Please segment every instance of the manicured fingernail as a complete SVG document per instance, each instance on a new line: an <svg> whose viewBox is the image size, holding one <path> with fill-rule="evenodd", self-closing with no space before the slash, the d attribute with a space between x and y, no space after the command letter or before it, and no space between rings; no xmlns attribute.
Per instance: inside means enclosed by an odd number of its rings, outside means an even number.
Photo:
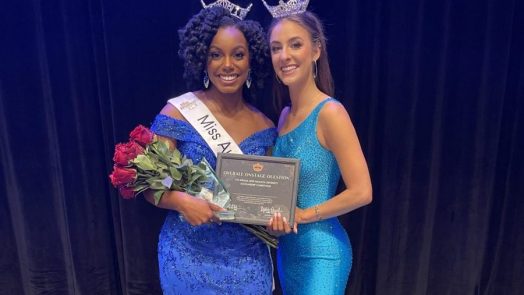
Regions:
<svg viewBox="0 0 524 295"><path fill-rule="evenodd" d="M287 223L287 221L286 217L283 217L284 224L285 223Z"/></svg>

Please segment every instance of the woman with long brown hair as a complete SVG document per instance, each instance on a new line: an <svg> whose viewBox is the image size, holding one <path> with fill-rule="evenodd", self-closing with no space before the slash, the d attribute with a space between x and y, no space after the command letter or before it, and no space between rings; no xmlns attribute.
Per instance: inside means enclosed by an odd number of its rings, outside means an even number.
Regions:
<svg viewBox="0 0 524 295"><path fill-rule="evenodd" d="M285 104L288 99L291 104L282 110L278 125L279 135L273 150L273 156L296 158L300 159L301 164L294 232L280 237L277 255L280 280L284 294L344 294L352 263L351 245L347 234L336 217L370 203L372 198L372 189L368 168L354 127L346 110L342 104L333 98L333 84L328 61L326 42L321 22L312 12L303 11L283 16L279 15L275 18L268 31L271 57L275 75L274 85L277 104ZM279 216L275 216L268 227L275 231L290 231L290 225ZM341 175L346 187L343 191L334 195Z"/></svg>

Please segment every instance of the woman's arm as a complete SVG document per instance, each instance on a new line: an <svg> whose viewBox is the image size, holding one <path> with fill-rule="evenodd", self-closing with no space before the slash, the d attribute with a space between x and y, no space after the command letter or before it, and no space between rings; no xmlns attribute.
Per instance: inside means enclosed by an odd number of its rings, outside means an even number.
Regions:
<svg viewBox="0 0 524 295"><path fill-rule="evenodd" d="M193 226L200 225L210 222L219 222L219 219L213 213L225 210L224 209L203 199L197 198L183 192L175 191L166 191L162 196L157 206L157 207L171 210L175 210L182 214L185 220ZM154 197L152 191L149 190L144 192L144 196L146 200L154 205Z"/></svg>
<svg viewBox="0 0 524 295"><path fill-rule="evenodd" d="M333 153L341 172L341 175L346 186L345 190L328 200L316 206L304 209L298 209L296 218L298 223L307 223L342 215L370 203L372 199L372 187L368 168L354 127L348 114L344 107L340 103L334 102L327 102L320 112L317 128L317 134L320 144Z"/></svg>
<svg viewBox="0 0 524 295"><path fill-rule="evenodd" d="M224 209L205 200L194 197L186 193L177 191L167 191L165 192L157 205L155 205L154 196L152 190L148 190L143 193L146 200L157 207L177 211L184 216L185 220L192 225L199 225L213 221L218 221L213 212L225 210ZM183 117L177 109L170 104L167 104L160 113L183 121ZM170 149L175 149L177 145L175 140L165 137L161 137L164 141L168 143Z"/></svg>

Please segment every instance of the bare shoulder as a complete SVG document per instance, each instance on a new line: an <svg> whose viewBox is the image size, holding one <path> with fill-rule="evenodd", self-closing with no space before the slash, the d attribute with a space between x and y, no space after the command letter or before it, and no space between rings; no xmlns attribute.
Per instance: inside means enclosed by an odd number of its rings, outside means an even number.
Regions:
<svg viewBox="0 0 524 295"><path fill-rule="evenodd" d="M176 119L185 121L185 119L184 117L176 107L169 103L167 103L162 109L159 113Z"/></svg>
<svg viewBox="0 0 524 295"><path fill-rule="evenodd" d="M358 146L358 138L354 126L346 109L339 101L329 101L324 105L319 114L318 123L318 135L320 143L325 147L332 151L339 151L345 149L350 146Z"/></svg>
<svg viewBox="0 0 524 295"><path fill-rule="evenodd" d="M334 124L338 122L345 121L349 120L349 115L346 109L342 103L335 101L327 101L324 105L320 111L319 116L319 120L321 123L325 123L329 125Z"/></svg>

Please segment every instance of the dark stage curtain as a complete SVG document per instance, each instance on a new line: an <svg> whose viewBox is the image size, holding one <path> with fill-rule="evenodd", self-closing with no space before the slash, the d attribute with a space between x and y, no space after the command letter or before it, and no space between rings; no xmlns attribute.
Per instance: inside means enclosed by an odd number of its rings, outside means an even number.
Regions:
<svg viewBox="0 0 524 295"><path fill-rule="evenodd" d="M325 22L337 96L349 109L369 163L374 185L374 203L341 218L351 237L354 253L353 267L347 294L524 294L524 250L524 153L524 3L518 0L442 1L328 1L312 0L310 6ZM114 143L126 141L128 132L137 124L149 125L167 99L186 90L177 53L177 31L200 7L199 1L18 0L0 3L0 178L0 294L160 294L155 245L165 213L140 199L122 202L108 182ZM249 17L267 24L271 19L257 0ZM275 120L269 95L257 104Z"/></svg>

